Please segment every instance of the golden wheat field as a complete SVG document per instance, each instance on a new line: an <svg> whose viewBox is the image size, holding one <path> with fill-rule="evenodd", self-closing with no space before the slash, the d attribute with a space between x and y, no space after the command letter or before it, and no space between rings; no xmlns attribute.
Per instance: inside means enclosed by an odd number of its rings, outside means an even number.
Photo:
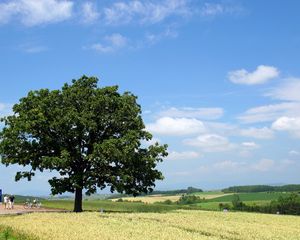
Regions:
<svg viewBox="0 0 300 240"><path fill-rule="evenodd" d="M145 203L149 203L162 202L167 200L171 200L173 202L178 201L181 196L179 193L179 195L175 195L167 196L161 195L157 194L159 195L144 196L138 197L124 197L121 199L128 201L132 201L132 202L136 201L140 201ZM199 197L207 199L211 199L227 195L231 195L232 194L217 193L213 194L207 193L209 194L202 193L204 194L200 193L202 194L198 194ZM112 201L116 201L119 199L112 199Z"/></svg>
<svg viewBox="0 0 300 240"><path fill-rule="evenodd" d="M94 213L88 212L79 214L73 213L37 213L26 215L11 217L0 217L0 225L11 226L15 230L24 233L41 240L64 240L68 239L81 240L91 239L96 240L125 240L156 239L169 240L182 239L187 240L191 239L208 240L219 240L223 239L234 240L300 240L300 217L277 215L258 214L248 213L240 213L197 211L182 211L167 213Z"/></svg>

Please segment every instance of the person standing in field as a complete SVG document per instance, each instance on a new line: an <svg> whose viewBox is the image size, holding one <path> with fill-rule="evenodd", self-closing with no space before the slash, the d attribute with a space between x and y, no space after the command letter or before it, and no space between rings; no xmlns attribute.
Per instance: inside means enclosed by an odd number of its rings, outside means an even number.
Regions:
<svg viewBox="0 0 300 240"><path fill-rule="evenodd" d="M14 209L14 202L15 198L14 195L11 195L10 198L10 208L13 209Z"/></svg>
<svg viewBox="0 0 300 240"><path fill-rule="evenodd" d="M5 210L6 209L8 209L8 197L6 194L3 199L4 203Z"/></svg>

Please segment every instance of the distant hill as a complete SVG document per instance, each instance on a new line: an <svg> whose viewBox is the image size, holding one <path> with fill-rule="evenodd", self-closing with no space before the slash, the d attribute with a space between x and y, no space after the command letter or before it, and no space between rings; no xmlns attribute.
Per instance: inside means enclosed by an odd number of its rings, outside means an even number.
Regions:
<svg viewBox="0 0 300 240"><path fill-rule="evenodd" d="M278 186L262 185L254 185L238 186L234 186L223 189L222 188L222 192L227 193L245 193L264 192L293 192L300 191L300 184L289 184L287 185Z"/></svg>

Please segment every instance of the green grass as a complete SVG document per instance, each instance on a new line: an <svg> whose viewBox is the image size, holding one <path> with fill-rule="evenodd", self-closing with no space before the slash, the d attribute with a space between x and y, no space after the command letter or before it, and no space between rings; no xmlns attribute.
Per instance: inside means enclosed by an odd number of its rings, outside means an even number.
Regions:
<svg viewBox="0 0 300 240"><path fill-rule="evenodd" d="M205 202L203 203L198 203L197 206L202 210L212 210L216 211L220 210L219 207L219 202ZM231 203L228 202L228 204L232 205L231 204Z"/></svg>
<svg viewBox="0 0 300 240"><path fill-rule="evenodd" d="M106 212L167 212L179 209L206 210L219 210L219 203L225 203L231 205L233 199L233 195L226 195L224 196L208 199L204 202L199 203L191 205L183 205L171 204L171 205L160 203L150 204L139 202L115 202L108 200L87 200L83 201L83 209L86 211L100 211L101 208ZM242 193L238 194L243 202L248 205L267 205L272 200L277 200L279 196L283 196L287 193L266 193ZM53 208L63 209L73 211L73 200L50 200L48 201L42 201L44 207ZM204 192L198 194L198 196L211 194L212 195L216 195L223 194L220 192Z"/></svg>
<svg viewBox="0 0 300 240"><path fill-rule="evenodd" d="M241 201L267 201L276 200L281 196L285 196L288 194L286 193L273 192L271 193L266 192L263 192L259 193L240 193L238 194L240 198ZM233 195L227 195L225 196L219 197L207 200L209 202L231 202L233 199Z"/></svg>
<svg viewBox="0 0 300 240"><path fill-rule="evenodd" d="M196 206L184 206L178 205L156 204L148 204L137 202L115 202L107 200L98 200L96 201L83 201L83 209L86 211L100 211L101 208L106 212L166 212L175 210L180 209L200 209ZM43 201L43 207L63 209L72 211L74 202L67 200L56 200L52 201Z"/></svg>
<svg viewBox="0 0 300 240"><path fill-rule="evenodd" d="M30 237L16 231L9 227L7 227L0 225L0 240L35 240L34 238ZM5 216L0 217L3 218L5 218Z"/></svg>
<svg viewBox="0 0 300 240"><path fill-rule="evenodd" d="M191 195L201 195L199 196L204 195L218 195L225 194L223 192L219 191L206 191L204 192L198 192L190 194Z"/></svg>

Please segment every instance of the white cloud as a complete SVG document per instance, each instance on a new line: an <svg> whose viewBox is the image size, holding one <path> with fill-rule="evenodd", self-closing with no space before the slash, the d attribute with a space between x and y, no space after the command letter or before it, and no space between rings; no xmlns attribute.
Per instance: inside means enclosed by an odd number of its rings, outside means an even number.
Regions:
<svg viewBox="0 0 300 240"><path fill-rule="evenodd" d="M32 47L28 47L23 50L27 53L39 53L47 51L47 47L43 46L30 46Z"/></svg>
<svg viewBox="0 0 300 240"><path fill-rule="evenodd" d="M202 151L207 152L219 152L232 150L235 146L234 144L230 143L228 139L225 137L215 134L205 134L192 139L187 139L183 141L185 145L202 148L201 149Z"/></svg>
<svg viewBox="0 0 300 240"><path fill-rule="evenodd" d="M290 152L289 150L289 155L292 156L299 156L300 154L300 152L295 150L291 150Z"/></svg>
<svg viewBox="0 0 300 240"><path fill-rule="evenodd" d="M252 72L248 72L247 70L243 69L232 71L228 73L228 77L231 82L238 84L253 85L266 83L266 82L279 76L279 72L277 68L271 66L259 65L256 70Z"/></svg>
<svg viewBox="0 0 300 240"><path fill-rule="evenodd" d="M108 7L104 8L104 14L106 23L114 25L127 24L131 22L137 22L141 24L151 24L158 23L162 21L171 16L185 16L190 14L187 0L166 0L157 2L151 1L142 1L135 0L127 2L117 2Z"/></svg>
<svg viewBox="0 0 300 240"><path fill-rule="evenodd" d="M273 121L272 127L274 130L281 131L285 131L289 132L293 135L299 137L300 137L300 119L298 116L297 118L287 117L284 116L279 118L274 122Z"/></svg>
<svg viewBox="0 0 300 240"><path fill-rule="evenodd" d="M12 0L12 1L0 4L0 23L4 24L9 22L15 18L25 25L28 26L33 26L43 24L53 23L63 21L67 19L71 18L72 14L73 6L73 1L63 0Z"/></svg>
<svg viewBox="0 0 300 240"><path fill-rule="evenodd" d="M96 5L92 2L84 2L82 6L82 17L83 17L82 21L85 23L94 23L100 17L100 13L97 10Z"/></svg>
<svg viewBox="0 0 300 240"><path fill-rule="evenodd" d="M160 118L154 123L147 124L147 130L155 134L174 136L180 136L193 134L206 131L203 122L196 119L180 118L163 117L161 118Z"/></svg>
<svg viewBox="0 0 300 240"><path fill-rule="evenodd" d="M32 54L44 52L48 50L49 49L45 46L33 43L27 43L20 45L20 47L19 47L21 51L27 53Z"/></svg>
<svg viewBox="0 0 300 240"><path fill-rule="evenodd" d="M222 170L228 170L235 171L241 168L245 167L245 163L244 162L240 162L228 160L224 160L226 161L220 161L213 164L213 168L214 168Z"/></svg>
<svg viewBox="0 0 300 240"><path fill-rule="evenodd" d="M296 164L296 161L287 159L285 159L281 161L281 166L284 167L290 166Z"/></svg>
<svg viewBox="0 0 300 240"><path fill-rule="evenodd" d="M300 116L300 103L296 102L283 102L283 103L267 105L256 107L249 109L244 113L237 118L244 123L270 122L282 116Z"/></svg>
<svg viewBox="0 0 300 240"><path fill-rule="evenodd" d="M219 122L205 122L205 126L208 130L208 132L212 132L220 135L229 136L236 136L239 131L239 130L238 126L231 124Z"/></svg>
<svg viewBox="0 0 300 240"><path fill-rule="evenodd" d="M18 5L13 1L5 3L0 3L0 24L3 24L8 23L16 12L18 8Z"/></svg>
<svg viewBox="0 0 300 240"><path fill-rule="evenodd" d="M242 147L248 150L255 149L259 148L259 145L254 142L243 142L241 145Z"/></svg>
<svg viewBox="0 0 300 240"><path fill-rule="evenodd" d="M181 152L171 151L168 156L167 159L172 160L184 160L195 159L200 157L200 154L194 151L185 151Z"/></svg>
<svg viewBox="0 0 300 240"><path fill-rule="evenodd" d="M263 172L270 171L275 164L276 163L272 160L270 159L263 159L258 162L252 165L252 169Z"/></svg>
<svg viewBox="0 0 300 240"><path fill-rule="evenodd" d="M190 107L178 108L172 107L170 108L165 110L160 113L161 116L176 117L192 118L207 119L216 119L221 118L224 112L222 108L188 108Z"/></svg>
<svg viewBox="0 0 300 240"><path fill-rule="evenodd" d="M201 10L201 15L206 16L213 16L224 13L224 6L221 4L209 3L205 3Z"/></svg>
<svg viewBox="0 0 300 240"><path fill-rule="evenodd" d="M204 17L214 17L219 15L228 14L232 14L239 13L243 12L243 8L241 6L235 5L230 5L222 3L204 3L203 7L200 10L200 15L202 15Z"/></svg>
<svg viewBox="0 0 300 240"><path fill-rule="evenodd" d="M280 85L275 88L267 93L266 95L275 99L291 101L300 101L300 93L299 95L300 89L300 79L298 78L288 78Z"/></svg>
<svg viewBox="0 0 300 240"><path fill-rule="evenodd" d="M165 30L159 33L146 33L145 38L146 40L150 45L155 44L163 39L168 38L176 38L178 36L178 32L173 28L169 27L168 26Z"/></svg>
<svg viewBox="0 0 300 240"><path fill-rule="evenodd" d="M255 138L262 139L269 139L273 138L274 134L274 133L271 129L266 127L260 128L250 127L252 128L245 129L241 129L240 131L240 135L242 136Z"/></svg>
<svg viewBox="0 0 300 240"><path fill-rule="evenodd" d="M104 42L106 43L97 43L92 45L87 49L92 49L97 51L101 53L111 53L121 49L127 46L128 42L128 39L122 35L117 33L110 35L104 37Z"/></svg>

